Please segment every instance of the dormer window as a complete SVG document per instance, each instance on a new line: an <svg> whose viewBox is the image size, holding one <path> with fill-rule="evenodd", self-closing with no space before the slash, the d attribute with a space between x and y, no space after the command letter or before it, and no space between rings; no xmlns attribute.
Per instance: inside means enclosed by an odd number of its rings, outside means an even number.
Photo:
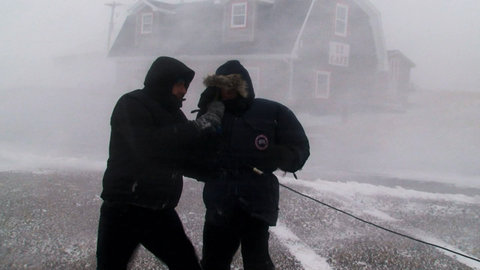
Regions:
<svg viewBox="0 0 480 270"><path fill-rule="evenodd" d="M339 36L345 37L347 36L347 32L348 18L349 8L347 5L341 4L337 4L336 6L335 27L335 34Z"/></svg>
<svg viewBox="0 0 480 270"><path fill-rule="evenodd" d="M231 25L230 23L231 28L241 28L246 27L247 21L247 2L242 2L238 3L233 3L231 7Z"/></svg>
<svg viewBox="0 0 480 270"><path fill-rule="evenodd" d="M153 13L145 13L141 15L141 34L148 34L152 33L153 27Z"/></svg>

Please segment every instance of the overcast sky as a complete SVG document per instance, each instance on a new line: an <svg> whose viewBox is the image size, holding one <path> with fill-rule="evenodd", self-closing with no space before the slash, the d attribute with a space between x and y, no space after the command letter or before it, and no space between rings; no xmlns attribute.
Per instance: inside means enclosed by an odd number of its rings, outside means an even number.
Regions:
<svg viewBox="0 0 480 270"><path fill-rule="evenodd" d="M115 67L106 61L96 61L95 66L88 62L81 66L52 65L53 58L96 52L103 60L106 53L108 27L111 9L104 4L112 0L16 0L12 1L0 1L0 143L0 169L20 161L58 163L58 157L66 156L95 158L102 167L106 159L109 130L108 119L119 94L131 90L130 86L120 89L107 84L114 82ZM417 66L413 70L413 81L422 88L435 89L480 91L480 0L370 0L382 15L386 48L402 50ZM454 97L468 98L470 93L453 95L443 92L443 104L451 105L441 119L436 112L429 114L433 117L406 115L415 119L425 119L430 125L414 123L412 127L381 126L377 123L364 129L365 138L374 145L383 145L368 161L386 160L405 161L408 167L418 159L421 166L427 161L438 167L478 172L478 130L478 110L456 103ZM118 0L125 4L117 9L116 28L121 28L127 8L136 0ZM365 142L348 136L344 140L352 140L347 145L363 153ZM386 136L384 140L377 138L372 130L398 132L397 136ZM425 149L425 156L418 156L417 149ZM338 156L338 164L349 163ZM73 163L82 163L85 159L74 159ZM466 109L471 110L463 114L454 114ZM344 155L354 160L356 156ZM333 144L343 142L335 139Z"/></svg>
<svg viewBox="0 0 480 270"><path fill-rule="evenodd" d="M413 81L422 87L480 91L480 0L372 0L371 1L381 13L382 17L387 49L398 49L405 53L417 66L413 72ZM2 60L0 64L0 74L6 75L6 69L15 74L0 79L23 78L28 66L34 66L51 57L69 54L105 50L106 46L110 9L103 4L109 1L87 0L14 0L16 1L0 1L0 56ZM123 22L122 14L136 0L121 0L125 5L118 8L116 27L120 27Z"/></svg>

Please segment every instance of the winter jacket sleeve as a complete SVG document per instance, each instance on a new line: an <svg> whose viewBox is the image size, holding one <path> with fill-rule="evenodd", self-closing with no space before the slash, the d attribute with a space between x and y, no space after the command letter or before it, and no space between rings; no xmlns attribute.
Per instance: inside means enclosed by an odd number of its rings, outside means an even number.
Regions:
<svg viewBox="0 0 480 270"><path fill-rule="evenodd" d="M111 121L112 131L120 135L121 141L125 148L130 150L130 156L134 159L138 166L142 167L154 161L169 166L180 163L185 160L188 154L188 146L198 135L198 130L192 122L188 121L178 123L172 122L166 112L160 120L157 115L154 117L152 112L138 100L134 98L124 97L117 103Z"/></svg>
<svg viewBox="0 0 480 270"><path fill-rule="evenodd" d="M278 167L282 170L290 172L294 172L302 168L310 154L309 149L309 141L301 124L291 110L281 104L277 116L276 133L276 145L279 146L278 156Z"/></svg>

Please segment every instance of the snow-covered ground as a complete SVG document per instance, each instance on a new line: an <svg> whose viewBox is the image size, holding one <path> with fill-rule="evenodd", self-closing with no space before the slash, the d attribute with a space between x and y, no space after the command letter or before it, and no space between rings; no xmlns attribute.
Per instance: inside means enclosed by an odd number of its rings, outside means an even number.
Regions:
<svg viewBox="0 0 480 270"><path fill-rule="evenodd" d="M334 182L322 180L311 181L297 180L290 178L282 178L282 183L301 191L321 201L361 218L401 233L471 256L478 257L480 234L480 228L473 224L480 213L477 209L480 204L480 195L468 196L461 194L444 194L410 190L399 187L388 187L356 182ZM309 218L299 218L306 221L300 223L298 234L305 236L303 242L314 247L321 246L325 249L325 237L329 240L333 240L332 246L343 240L350 242L357 238L365 240L371 238L375 241L377 237L383 241L390 238L387 242L396 242L409 245L414 243L406 243L401 237L389 235L377 228L368 228L367 232L363 232L366 227L360 222L353 222L332 209L318 216L319 220L312 220L311 210L315 207L325 207L307 199L302 203L306 209L294 209L298 214L292 217L302 216L301 212ZM380 260L373 264L365 262L369 269L393 269ZM460 258L456 258L461 262L475 269L480 268L480 263ZM329 236L319 236L315 230L323 227L328 230ZM345 229L345 224L337 224L343 221L353 226ZM286 220L290 220L291 210L287 211ZM434 266L423 265L420 269L427 269ZM282 229L273 229L273 232L283 233ZM384 250L373 250L368 252L389 252ZM385 259L394 259L394 256L386 256ZM405 268L400 267L395 269L413 269L409 267ZM331 221L333 212L336 220ZM303 258L298 253L296 258ZM354 260L353 264L360 263ZM292 234L288 231L286 235Z"/></svg>
<svg viewBox="0 0 480 270"><path fill-rule="evenodd" d="M277 173L281 182L321 201L367 220L396 231L478 258L480 254L480 101L480 93L419 91L413 94L405 111L389 112L363 112L346 117L297 114L310 138L311 156L303 170L297 173L299 180L294 180L290 174ZM66 98L71 92L57 98L63 102L47 108L42 107L34 95L26 94L22 99L4 98L0 112L14 113L0 118L1 125L8 128L0 139L0 203L0 269L94 269L96 232L100 201L101 177L104 168L108 141L108 119L112 104L104 99L85 106L77 103L79 97ZM279 225L271 229L272 257L279 269L479 269L479 263L392 234L365 224L282 188ZM201 184L186 178L184 192L178 209L187 231L199 252L201 249L201 235L204 209L201 203ZM141 248L133 262L132 269L166 269ZM22 100L29 105L29 112L11 105ZM236 256L233 269L241 269L241 259Z"/></svg>
<svg viewBox="0 0 480 270"><path fill-rule="evenodd" d="M102 171L65 172L44 171L35 173L21 172L0 172L0 269L95 269L95 246L100 200L99 196ZM278 269L307 270L338 269L480 269L480 263L409 240L362 223L350 217L295 194L282 187L279 224L271 229L271 256ZM279 176L282 183L317 199L381 226L478 258L480 254L480 196L433 193L354 182L335 182L323 180L308 181ZM187 178L178 211L187 232L200 255L204 208L201 202L201 191L203 184ZM141 248L132 262L132 269L166 269L163 265ZM241 258L237 254L232 269L241 269Z"/></svg>

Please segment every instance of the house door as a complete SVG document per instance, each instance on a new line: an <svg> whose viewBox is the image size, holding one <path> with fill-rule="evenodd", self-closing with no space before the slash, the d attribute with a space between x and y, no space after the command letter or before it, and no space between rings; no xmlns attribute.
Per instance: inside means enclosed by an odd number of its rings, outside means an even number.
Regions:
<svg viewBox="0 0 480 270"><path fill-rule="evenodd" d="M314 93L314 97L317 98L327 99L329 98L330 90L330 72L322 71L316 71L316 84Z"/></svg>

